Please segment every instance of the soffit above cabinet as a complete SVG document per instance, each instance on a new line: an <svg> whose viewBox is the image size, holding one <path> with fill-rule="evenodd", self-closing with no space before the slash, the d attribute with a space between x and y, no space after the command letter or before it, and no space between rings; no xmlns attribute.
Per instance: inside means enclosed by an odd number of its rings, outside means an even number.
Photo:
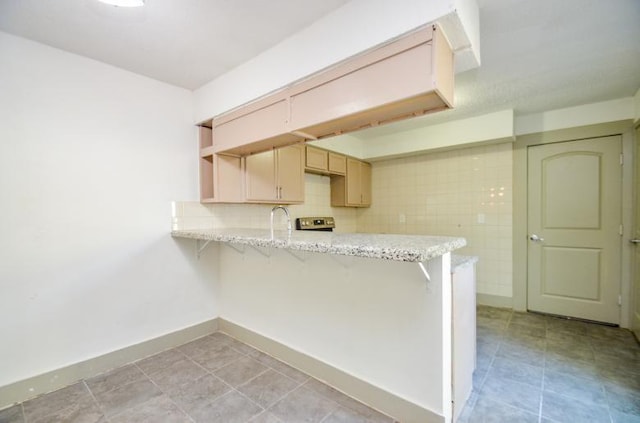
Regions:
<svg viewBox="0 0 640 423"><path fill-rule="evenodd" d="M370 50L308 77L270 95L213 119L214 151L221 154L246 155L293 143L324 138L453 107L453 52L441 28L436 25L429 25L384 45Z"/></svg>

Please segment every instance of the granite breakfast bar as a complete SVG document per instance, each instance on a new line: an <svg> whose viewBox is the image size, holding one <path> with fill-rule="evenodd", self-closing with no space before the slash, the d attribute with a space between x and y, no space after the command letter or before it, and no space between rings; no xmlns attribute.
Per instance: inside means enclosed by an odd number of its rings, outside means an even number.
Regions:
<svg viewBox="0 0 640 423"><path fill-rule="evenodd" d="M256 247L286 249L291 250L351 256L409 262L423 262L445 254L466 245L464 238L412 235L378 234L319 232L294 231L290 232L282 230L272 232L266 229L236 228L224 228L222 229L196 230L180 230L172 231L172 236L199 240L223 242Z"/></svg>
<svg viewBox="0 0 640 423"><path fill-rule="evenodd" d="M454 381L464 372L470 381L472 368L457 369L453 353L453 301L451 269L451 252L466 245L464 238L378 234L352 234L327 232L277 231L273 233L264 229L211 229L172 231L172 237L197 240L198 252L215 249L206 256L216 259L221 308L220 325L221 330L298 368L401 422L450 422L469 396L464 394L458 404L452 404L455 393Z"/></svg>

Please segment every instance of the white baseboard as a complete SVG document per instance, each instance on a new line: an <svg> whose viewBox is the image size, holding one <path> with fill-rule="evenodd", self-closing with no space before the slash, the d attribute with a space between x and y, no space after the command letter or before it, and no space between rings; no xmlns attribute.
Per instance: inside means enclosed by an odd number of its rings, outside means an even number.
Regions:
<svg viewBox="0 0 640 423"><path fill-rule="evenodd" d="M513 297L508 297L488 294L478 293L476 295L476 300L477 304L495 307L504 308L513 308Z"/></svg>
<svg viewBox="0 0 640 423"><path fill-rule="evenodd" d="M306 354L224 319L220 319L220 330L244 343L264 352L317 379L353 398L403 423L445 423L445 418L438 414L382 389Z"/></svg>
<svg viewBox="0 0 640 423"><path fill-rule="evenodd" d="M217 331L219 326L219 320L216 318L211 320L115 351L23 380L0 387L0 409L25 401L36 396L62 388L83 379L89 378L109 370L177 346L206 335Z"/></svg>
<svg viewBox="0 0 640 423"><path fill-rule="evenodd" d="M109 370L183 344L219 330L284 362L387 415L391 416L396 420L405 423L445 423L445 417L382 389L308 355L295 350L285 345L221 318L217 318L202 323L90 359L4 386L0 387L0 409L64 387L83 379L89 378Z"/></svg>
<svg viewBox="0 0 640 423"><path fill-rule="evenodd" d="M640 313L636 312L635 314L634 312L634 318L631 327L632 325L632 331L639 343L640 341Z"/></svg>

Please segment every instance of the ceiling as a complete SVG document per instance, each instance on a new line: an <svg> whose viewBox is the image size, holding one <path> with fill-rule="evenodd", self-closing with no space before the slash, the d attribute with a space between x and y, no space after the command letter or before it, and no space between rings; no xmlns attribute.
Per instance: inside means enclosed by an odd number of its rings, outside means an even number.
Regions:
<svg viewBox="0 0 640 423"><path fill-rule="evenodd" d="M0 0L0 30L94 59L149 77L192 90L201 86L271 47L335 9L345 4L347 0L147 0L143 8L123 8L107 5L95 0Z"/></svg>
<svg viewBox="0 0 640 423"><path fill-rule="evenodd" d="M455 109L352 133L356 137L366 139L467 117L513 108L517 116L633 96L640 88L640 0L477 0L480 10L480 33L481 66L457 75L455 82Z"/></svg>
<svg viewBox="0 0 640 423"><path fill-rule="evenodd" d="M640 0L477 0L480 10L481 44L481 67L456 75L456 106L453 110L362 131L357 136L372 136L511 108L519 115L632 96L640 87ZM37 41L185 88L194 89L253 57L346 3L347 0L146 0L146 7L134 9L117 8L100 3L96 0L0 0L0 30Z"/></svg>

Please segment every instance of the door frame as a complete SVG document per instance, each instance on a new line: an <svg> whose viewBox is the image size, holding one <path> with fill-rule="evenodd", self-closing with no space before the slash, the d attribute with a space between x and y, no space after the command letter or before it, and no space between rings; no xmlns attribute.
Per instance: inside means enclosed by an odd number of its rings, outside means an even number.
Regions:
<svg viewBox="0 0 640 423"><path fill-rule="evenodd" d="M527 311L527 253L528 249L527 180L527 168L528 164L527 151L529 146L616 135L622 135L622 150L626 161L622 169L622 212L623 234L621 238L621 293L622 299L620 319L620 327L630 327L633 311L631 305L632 297L631 250L630 243L622 241L628 239L633 229L633 186L633 136L634 126L632 120L614 122L517 136L513 149L513 309L517 311Z"/></svg>
<svg viewBox="0 0 640 423"><path fill-rule="evenodd" d="M640 186L638 186L640 179L640 118L635 121L633 130L635 137L632 143L634 147L632 152L635 162L633 168L633 178L634 182L633 191L633 206L639 209L632 209L634 231L633 238L638 237L638 227L640 227L640 197ZM640 269L640 263L635 262L638 258L638 245L636 245L632 254L635 256L632 260L632 272L630 278L632 300L630 314L630 328L635 335L636 339L640 340L640 307L640 302L636 303L640 297L637 292L640 288L639 282L640 280L640 274L635 273Z"/></svg>

